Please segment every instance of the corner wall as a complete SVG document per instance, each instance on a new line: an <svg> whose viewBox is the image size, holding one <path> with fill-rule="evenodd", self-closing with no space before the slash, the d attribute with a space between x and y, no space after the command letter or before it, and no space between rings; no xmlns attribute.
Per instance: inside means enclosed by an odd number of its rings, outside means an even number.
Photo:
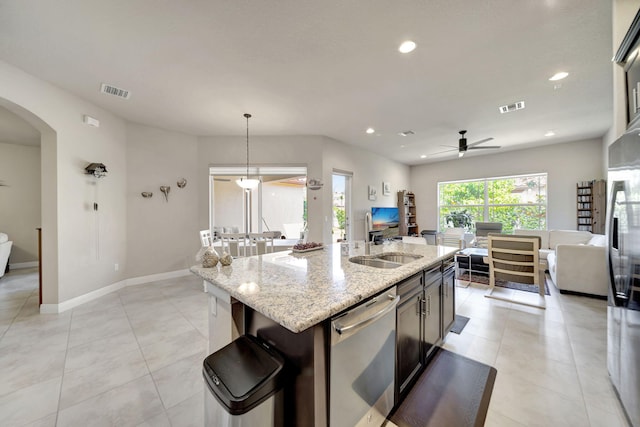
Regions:
<svg viewBox="0 0 640 427"><path fill-rule="evenodd" d="M43 303L56 304L121 281L124 277L122 271L114 271L114 262L121 262L125 255L126 227L125 184L126 180L125 159L125 122L114 115L44 81L36 78L0 60L0 103L36 127L42 134L41 155L42 187L43 277ZM84 167L91 162L103 162L109 170L109 176L98 181L84 173ZM86 126L82 121L84 113L100 119L100 128ZM93 202L99 203L99 211L93 211Z"/></svg>
<svg viewBox="0 0 640 427"><path fill-rule="evenodd" d="M126 197L127 225L126 230L127 252L125 273L127 278L132 278L186 269L195 263L194 257L201 245L197 225L198 187L207 183L198 182L197 169L197 137L137 124L127 123L127 186ZM159 187L164 185L170 186L167 202ZM187 185L181 189L177 186L177 181L182 178L187 179ZM140 193L144 191L153 193L152 198L143 198Z"/></svg>

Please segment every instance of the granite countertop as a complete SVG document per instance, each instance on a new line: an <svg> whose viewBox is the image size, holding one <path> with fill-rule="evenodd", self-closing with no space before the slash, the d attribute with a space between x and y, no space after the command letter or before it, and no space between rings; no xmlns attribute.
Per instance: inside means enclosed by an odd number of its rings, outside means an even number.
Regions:
<svg viewBox="0 0 640 427"><path fill-rule="evenodd" d="M364 243L357 248L350 242L349 255L341 255L340 244L328 245L319 250L302 253L284 252L234 259L231 266L208 268L193 266L190 271L230 294L234 298L259 312L295 333L301 332L420 271L454 254L458 249L453 247L407 244L399 242L387 242L371 247L371 255L389 252L399 252L423 255L420 259L393 269L383 269L356 264L349 261L350 256L364 255Z"/></svg>

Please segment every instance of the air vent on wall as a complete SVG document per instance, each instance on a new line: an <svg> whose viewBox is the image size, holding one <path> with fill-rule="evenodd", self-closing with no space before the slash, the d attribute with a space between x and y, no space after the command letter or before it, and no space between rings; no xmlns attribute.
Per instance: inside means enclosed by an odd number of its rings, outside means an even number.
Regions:
<svg viewBox="0 0 640 427"><path fill-rule="evenodd" d="M130 97L130 91L113 86L108 84L102 83L101 86L101 92L107 94L119 97L125 99L129 99Z"/></svg>
<svg viewBox="0 0 640 427"><path fill-rule="evenodd" d="M500 113L504 114L510 112L522 109L526 108L525 107L524 101L520 101L509 105L501 106L499 108Z"/></svg>

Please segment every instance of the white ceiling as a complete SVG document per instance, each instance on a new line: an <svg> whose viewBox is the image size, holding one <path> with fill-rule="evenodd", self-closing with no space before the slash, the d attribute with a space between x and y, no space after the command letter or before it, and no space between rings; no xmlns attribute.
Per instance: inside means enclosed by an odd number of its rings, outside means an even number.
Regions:
<svg viewBox="0 0 640 427"><path fill-rule="evenodd" d="M468 129L468 142L491 137L506 150L603 136L612 122L612 77L611 2L607 0L402 0L280 0L276 1L218 0L62 0L56 1L10 0L0 3L0 59L67 90L130 121L198 135L244 135L246 111L252 114L251 135L323 135L373 151L409 165L428 162L418 156L444 151L443 145L457 145L458 129ZM103 81L132 92L130 100L123 100L98 92ZM497 107L524 100L526 109L501 116ZM571 73L558 90L548 78L560 69ZM407 38L419 44L412 54L400 54L396 47ZM411 129L416 135L402 137L397 133ZM552 129L558 135L547 139L542 135ZM363 132L370 126L377 130L372 136ZM455 156L453 152L430 161Z"/></svg>

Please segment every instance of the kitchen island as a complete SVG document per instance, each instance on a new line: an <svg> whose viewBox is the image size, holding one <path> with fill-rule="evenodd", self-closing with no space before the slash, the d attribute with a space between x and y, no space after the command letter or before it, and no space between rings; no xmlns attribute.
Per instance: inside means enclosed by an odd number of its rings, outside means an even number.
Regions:
<svg viewBox="0 0 640 427"><path fill-rule="evenodd" d="M283 252L235 259L231 266L211 268L192 267L191 271L204 279L212 298L210 324L210 352L214 351L244 333L257 336L283 353L295 368L296 376L285 398L289 423L301 426L328 426L328 398L330 370L330 318L384 291L393 288L398 284L427 270L440 267L443 261L450 259L458 249L450 247L406 244L399 242L386 242L382 245L371 246L371 256L398 253L421 257L396 268L378 268L351 262L350 257L365 255L365 245L349 243L349 255L343 255L339 244L330 245L318 250L302 253Z"/></svg>

